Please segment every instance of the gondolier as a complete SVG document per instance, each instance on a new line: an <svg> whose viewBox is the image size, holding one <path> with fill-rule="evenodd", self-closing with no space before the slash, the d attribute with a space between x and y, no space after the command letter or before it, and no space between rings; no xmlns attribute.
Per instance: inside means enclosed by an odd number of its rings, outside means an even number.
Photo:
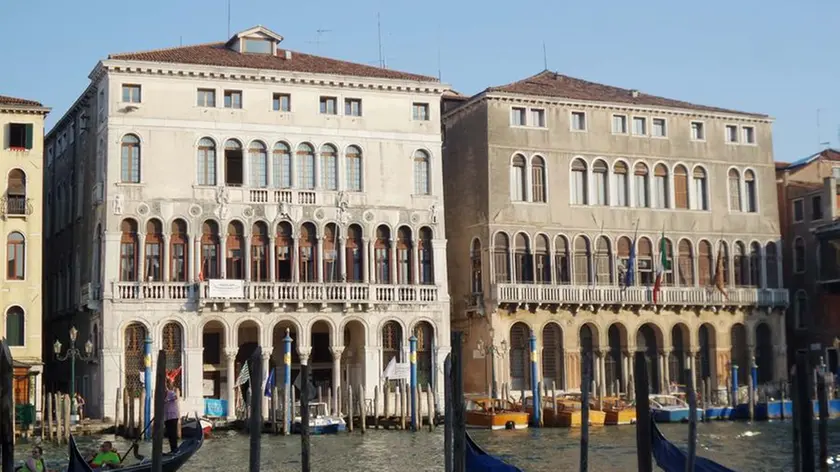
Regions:
<svg viewBox="0 0 840 472"><path fill-rule="evenodd" d="M180 417L177 393L174 388L174 382L169 378L166 383L167 392L165 400L164 412L165 414L165 430L169 443L170 449L170 453L174 453L178 447L178 424Z"/></svg>

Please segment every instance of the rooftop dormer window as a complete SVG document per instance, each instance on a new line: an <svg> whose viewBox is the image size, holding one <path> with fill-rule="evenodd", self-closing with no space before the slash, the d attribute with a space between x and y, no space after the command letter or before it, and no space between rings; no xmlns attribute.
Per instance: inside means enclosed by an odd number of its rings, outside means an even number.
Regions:
<svg viewBox="0 0 840 472"><path fill-rule="evenodd" d="M257 54L274 55L276 50L276 45L283 41L283 37L262 26L257 26L237 33L229 39L226 45L228 49L242 53Z"/></svg>
<svg viewBox="0 0 840 472"><path fill-rule="evenodd" d="M265 54L273 54L273 46L272 41L267 40L263 39L249 38L244 38L242 41L242 52L250 53Z"/></svg>

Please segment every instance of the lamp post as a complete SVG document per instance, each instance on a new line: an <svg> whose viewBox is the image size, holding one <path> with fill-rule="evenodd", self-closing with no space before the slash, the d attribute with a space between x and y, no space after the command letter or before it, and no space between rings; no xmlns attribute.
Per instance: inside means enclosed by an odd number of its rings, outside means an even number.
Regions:
<svg viewBox="0 0 840 472"><path fill-rule="evenodd" d="M84 354L75 345L78 333L74 325L69 331L70 344L67 349L64 355L61 355L62 344L57 338L53 346L56 359L61 362L65 361L69 359L71 367L71 377L69 390L71 410L71 422L74 423L78 421L78 415L75 397L75 365L76 359L83 361L87 361L92 359L93 343L89 340L84 343Z"/></svg>
<svg viewBox="0 0 840 472"><path fill-rule="evenodd" d="M495 367L495 356L504 357L507 352L507 340L502 340L499 347L496 346L494 337L492 337L489 345L485 346L483 340L479 339L477 343L477 350L481 352L486 356L490 356L491 388L491 398L498 398L497 391L497 387Z"/></svg>

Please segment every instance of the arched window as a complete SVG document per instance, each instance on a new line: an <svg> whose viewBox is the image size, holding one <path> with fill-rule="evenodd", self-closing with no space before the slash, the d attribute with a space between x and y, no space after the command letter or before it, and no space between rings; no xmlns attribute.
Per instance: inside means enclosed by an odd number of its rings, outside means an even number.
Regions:
<svg viewBox="0 0 840 472"><path fill-rule="evenodd" d="M614 165L613 171L614 181L613 185L615 197L615 205L621 207L625 207L629 206L629 200L630 202L629 194L628 171L627 164L621 161L617 161Z"/></svg>
<svg viewBox="0 0 840 472"><path fill-rule="evenodd" d="M293 279L293 266L294 245L292 233L292 228L289 222L283 221L278 224L276 228L275 245L276 269L276 281L290 283Z"/></svg>
<svg viewBox="0 0 840 472"><path fill-rule="evenodd" d="M395 321L389 321L382 327L382 340L383 362L382 369L384 370L393 358L400 362L402 347L402 330L400 325Z"/></svg>
<svg viewBox="0 0 840 472"><path fill-rule="evenodd" d="M170 277L172 281L181 282L187 281L188 275L189 260L188 256L189 250L189 238L187 234L187 226L185 221L181 219L177 219L172 222L170 240L170 252L171 256L170 269Z"/></svg>
<svg viewBox="0 0 840 472"><path fill-rule="evenodd" d="M803 290L798 290L796 294L793 306L794 314L794 323L796 329L803 329L807 326L808 312L808 298L806 292Z"/></svg>
<svg viewBox="0 0 840 472"><path fill-rule="evenodd" d="M351 191L362 191L362 153L360 148L356 146L349 146L346 151L345 155L346 163L346 190Z"/></svg>
<svg viewBox="0 0 840 472"><path fill-rule="evenodd" d="M665 261L665 265L663 268L663 277L662 286L674 286L674 262L673 243L668 239L660 238L658 247L659 251L656 255L658 262L662 256L663 251L664 253Z"/></svg>
<svg viewBox="0 0 840 472"><path fill-rule="evenodd" d="M531 169L532 181L531 200L534 202L542 203L546 202L545 160L539 156L534 156L531 160Z"/></svg>
<svg viewBox="0 0 840 472"><path fill-rule="evenodd" d="M481 246L480 240L476 239L472 242L470 254L471 262L471 282L472 294L479 294L483 292L482 275Z"/></svg>
<svg viewBox="0 0 840 472"><path fill-rule="evenodd" d="M363 254L364 254L362 238L362 230L359 225L353 224L348 227L346 246L346 264L347 282L360 283L364 281L363 266Z"/></svg>
<svg viewBox="0 0 840 472"><path fill-rule="evenodd" d="M752 170L748 170L744 172L744 183L746 211L753 213L757 211L756 179Z"/></svg>
<svg viewBox="0 0 840 472"><path fill-rule="evenodd" d="M267 281L269 277L268 270L268 230L266 224L258 221L252 225L251 244L251 272L250 276L252 281Z"/></svg>
<svg viewBox="0 0 840 472"><path fill-rule="evenodd" d="M423 150L416 150L413 158L415 193L417 195L430 195L430 161L428 153Z"/></svg>
<svg viewBox="0 0 840 472"><path fill-rule="evenodd" d="M767 282L767 288L774 289L779 287L778 266L777 245L773 242L768 242L765 248L766 268L767 272L766 276Z"/></svg>
<svg viewBox="0 0 840 472"><path fill-rule="evenodd" d="M804 239L800 237L797 237L794 242L794 272L801 273L805 272L806 268L806 245Z"/></svg>
<svg viewBox="0 0 840 472"><path fill-rule="evenodd" d="M628 271L634 269L628 265L630 265L631 241L629 237L623 236L617 240L618 277L618 281L621 286L627 286L627 278L626 278ZM635 286L635 279L633 283Z"/></svg>
<svg viewBox="0 0 840 472"><path fill-rule="evenodd" d="M123 137L121 143L121 182L126 183L140 183L140 141L138 137L132 134L128 134Z"/></svg>
<svg viewBox="0 0 840 472"><path fill-rule="evenodd" d="M735 169L730 169L728 173L729 204L729 211L742 211L741 185L739 172Z"/></svg>
<svg viewBox="0 0 840 472"><path fill-rule="evenodd" d="M275 188L280 188L287 189L292 187L292 161L290 148L288 144L282 141L275 143L272 153L272 180Z"/></svg>
<svg viewBox="0 0 840 472"><path fill-rule="evenodd" d="M649 208L649 171L647 166L643 163L639 162L634 166L634 178L636 203L636 207L641 208Z"/></svg>
<svg viewBox="0 0 840 472"><path fill-rule="evenodd" d="M518 154L513 157L510 178L510 190L511 200L515 202L523 202L527 200L526 190L527 186L526 181L526 161L524 156Z"/></svg>
<svg viewBox="0 0 840 472"><path fill-rule="evenodd" d="M398 229L397 236L397 279L399 284L408 284L413 283L412 270L412 233L410 228L403 226Z"/></svg>
<svg viewBox="0 0 840 472"><path fill-rule="evenodd" d="M592 283L593 279L592 275L591 256L590 244L588 239L583 236L579 236L575 239L574 246L574 261L575 285L588 285Z"/></svg>
<svg viewBox="0 0 840 472"><path fill-rule="evenodd" d="M323 252L322 256L323 262L323 266L324 282L338 282L340 278L338 260L338 255L336 249L336 239L338 236L338 229L336 223L329 223L324 227L323 248Z"/></svg>
<svg viewBox="0 0 840 472"><path fill-rule="evenodd" d="M197 164L197 185L216 186L216 144L212 139L204 137L200 140L198 145Z"/></svg>
<svg viewBox="0 0 840 472"><path fill-rule="evenodd" d="M568 241L566 237L561 235L555 236L555 258L554 262L556 281L559 284L571 284L570 257L570 249Z"/></svg>
<svg viewBox="0 0 840 472"><path fill-rule="evenodd" d="M414 326L414 335L417 341L416 363L417 377L417 383L423 388L430 386L433 382L432 375L433 370L432 359L432 353L434 346L434 331L432 327L428 322L420 321Z"/></svg>
<svg viewBox="0 0 840 472"><path fill-rule="evenodd" d="M19 169L13 169L9 172L6 195L6 215L25 215L27 210L26 205L26 177L23 171Z"/></svg>
<svg viewBox="0 0 840 472"><path fill-rule="evenodd" d="M670 208L669 196L668 173L667 167L662 164L658 164L654 170L654 189L653 198L654 208L665 209Z"/></svg>
<svg viewBox="0 0 840 472"><path fill-rule="evenodd" d="M517 322L512 326L509 334L510 338L509 368L511 383L510 388L513 390L522 390L527 388L530 384L529 347L530 330L527 325L521 322Z"/></svg>
<svg viewBox="0 0 840 472"><path fill-rule="evenodd" d="M244 182L243 177L243 148L241 143L235 139L230 139L226 141L224 149L224 173L226 185L233 186L242 186Z"/></svg>
<svg viewBox="0 0 840 472"><path fill-rule="evenodd" d="M201 268L200 279L204 280L209 279L216 279L220 278L220 265L219 248L220 242L218 225L215 221L207 220L202 224L201 249Z"/></svg>
<svg viewBox="0 0 840 472"><path fill-rule="evenodd" d="M596 241L595 266L596 283L599 285L613 285L613 272L612 267L613 261L611 243L605 236L600 236Z"/></svg>
<svg viewBox="0 0 840 472"><path fill-rule="evenodd" d="M299 266L299 272L300 282L317 282L316 274L317 260L317 236L315 226L311 223L304 223L300 229Z"/></svg>
<svg viewBox="0 0 840 472"><path fill-rule="evenodd" d="M25 342L25 318L23 309L18 306L13 306L8 308L5 318L5 335L8 345L12 347L17 347L24 346Z"/></svg>
<svg viewBox="0 0 840 472"><path fill-rule="evenodd" d="M510 283L511 279L510 275L509 242L509 237L504 232L499 232L494 237L494 245L493 249L494 263L494 278L496 283Z"/></svg>
<svg viewBox="0 0 840 472"><path fill-rule="evenodd" d="M145 263L145 271L143 281L162 281L162 250L163 242L161 221L154 219L150 219L146 224L145 249L144 247Z"/></svg>
<svg viewBox="0 0 840 472"><path fill-rule="evenodd" d="M244 229L242 224L238 221L232 221L227 225L226 248L226 279L237 279L244 280L245 276L244 269Z"/></svg>
<svg viewBox="0 0 840 472"><path fill-rule="evenodd" d="M678 258L679 284L682 286L695 286L694 271L694 257L691 243L689 240L683 239L678 243Z"/></svg>
<svg viewBox="0 0 840 472"><path fill-rule="evenodd" d="M7 237L7 280L24 280L25 276L25 237L19 232L11 232Z"/></svg>
<svg viewBox="0 0 840 472"><path fill-rule="evenodd" d="M311 190L315 188L315 161L314 148L309 143L301 143L297 148L297 163L298 183L301 189Z"/></svg>
<svg viewBox="0 0 840 472"><path fill-rule="evenodd" d="M434 264L432 242L432 230L428 227L421 227L419 231L418 251L419 271L419 284L430 285L434 284Z"/></svg>
<svg viewBox="0 0 840 472"><path fill-rule="evenodd" d="M761 287L761 245L757 242L750 243L749 272L749 285L755 287Z"/></svg>
<svg viewBox="0 0 840 472"><path fill-rule="evenodd" d="M650 286L654 283L653 260L652 243L647 237L640 237L637 243L637 275L636 277L640 284L644 286Z"/></svg>
<svg viewBox="0 0 840 472"><path fill-rule="evenodd" d="M517 283L532 283L534 279L533 277L532 256L530 242L528 236L524 233L520 233L515 234L514 244L515 279Z"/></svg>
<svg viewBox="0 0 840 472"><path fill-rule="evenodd" d="M138 242L137 235L137 223L131 219L124 219L121 224L120 257L120 281L137 281L137 246Z"/></svg>
<svg viewBox="0 0 840 472"><path fill-rule="evenodd" d="M551 282L551 267L549 251L549 243L548 238L544 235L541 234L536 236L535 241L535 274L536 282L546 284Z"/></svg>
<svg viewBox="0 0 840 472"><path fill-rule="evenodd" d="M692 209L699 210L709 210L707 181L706 172L703 168L698 166L693 170L693 185L694 191L693 200L691 201Z"/></svg>
<svg viewBox="0 0 840 472"><path fill-rule="evenodd" d="M587 166L584 160L578 158L572 162L571 171L571 204L584 205L588 204L588 183Z"/></svg>
<svg viewBox="0 0 840 472"><path fill-rule="evenodd" d="M175 387L183 396L183 375L177 375L173 374L180 368L184 368L182 362L184 353L183 348L183 333L182 328L177 322L170 322L163 326L162 337L162 345L163 349L166 353L165 362L165 368L167 375L175 375L174 380Z"/></svg>
<svg viewBox="0 0 840 472"><path fill-rule="evenodd" d="M608 175L608 169L606 163L602 160L596 160L593 164L593 182L595 194L595 199L594 204L604 206L608 204L609 200Z"/></svg>
<svg viewBox="0 0 840 472"><path fill-rule="evenodd" d="M711 245L707 240L701 240L698 245L698 250L699 256L698 263L699 285L705 287L712 285L715 263Z"/></svg>
<svg viewBox="0 0 840 472"><path fill-rule="evenodd" d="M264 188L268 187L268 159L267 148L265 144L259 141L253 141L250 145L249 149L250 183L250 187L260 188Z"/></svg>
<svg viewBox="0 0 840 472"><path fill-rule="evenodd" d="M734 260L733 258L735 281L735 286L739 287L748 285L749 281L749 262L743 242L737 241L734 246Z"/></svg>
<svg viewBox="0 0 840 472"><path fill-rule="evenodd" d="M391 238L390 229L384 225L380 225L376 230L376 238L374 246L375 252L374 256L376 271L376 283L391 283Z"/></svg>
<svg viewBox="0 0 840 472"><path fill-rule="evenodd" d="M326 144L321 147L320 156L320 163L321 183L323 189L330 190L338 190L338 173L337 150L332 144Z"/></svg>
<svg viewBox="0 0 840 472"><path fill-rule="evenodd" d="M674 181L675 207L678 209L689 209L688 177L687 169L682 165L677 165L674 169Z"/></svg>

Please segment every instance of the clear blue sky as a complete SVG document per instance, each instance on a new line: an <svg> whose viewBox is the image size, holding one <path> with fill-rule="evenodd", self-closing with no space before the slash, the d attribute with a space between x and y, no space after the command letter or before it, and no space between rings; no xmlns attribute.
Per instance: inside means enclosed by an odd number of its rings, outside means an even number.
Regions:
<svg viewBox="0 0 840 472"><path fill-rule="evenodd" d="M264 0L232 0L231 32L261 23L285 37L284 45L290 49L377 65L377 12L381 13L383 46L389 68L433 75L438 73L438 49L443 80L466 95L526 77L543 70L543 40L547 47L548 68L569 75L697 103L770 114L774 118L775 160L790 161L818 150L820 139L840 147L840 74L836 30L840 12L839 0L706 0L699 2L667 0L513 1L388 1L382 0L285 2ZM0 94L36 99L53 108L48 127L59 118L88 83L87 75L99 60L110 54L227 39L227 0L147 0L130 6L111 0L42 0L38 1L5 1L0 7L0 28L6 39L0 53ZM317 29L330 29L316 45ZM817 109L821 109L821 132L817 127Z"/></svg>

